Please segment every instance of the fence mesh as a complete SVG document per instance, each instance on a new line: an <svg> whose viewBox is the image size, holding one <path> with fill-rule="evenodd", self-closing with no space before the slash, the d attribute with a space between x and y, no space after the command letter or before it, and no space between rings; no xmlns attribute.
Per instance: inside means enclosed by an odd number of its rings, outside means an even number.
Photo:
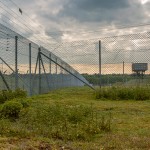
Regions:
<svg viewBox="0 0 150 150"><path fill-rule="evenodd" d="M131 86L140 85L149 85L150 80L149 76L150 70L149 71L150 65L150 47L149 49L150 43L150 32L145 32L133 34L129 34L106 37L101 38L97 39L77 41L55 44L52 45L47 49L36 44L25 38L8 28L1 24L0 25L0 39L1 37L0 46L0 52L1 50L0 59L0 71L1 75L0 80L0 89L7 89L8 87L11 89L21 88L27 90L30 95L33 94L45 93L51 90L64 87L77 86L82 86L86 85L92 88L99 86L105 86L122 85L126 86L133 85Z"/></svg>
<svg viewBox="0 0 150 150"><path fill-rule="evenodd" d="M40 47L36 44L23 37L10 29L0 24L0 39L1 37L0 46L0 53L1 51L0 58L0 90L8 89L12 89L13 90L17 88L20 88L25 90L31 95L43 93L46 93L51 90L60 88L62 87L81 86L85 85L85 84L90 86L87 80L68 64L57 56L48 50L42 47Z"/></svg>
<svg viewBox="0 0 150 150"><path fill-rule="evenodd" d="M149 68L150 57L149 59L150 54L150 50L149 48L150 44L149 40L150 32L144 32L142 33L130 34L113 36L90 40L80 41L67 43L63 43L53 52L58 55L74 68L84 76L89 82L91 84L98 87L101 83L101 86L124 85L130 85L135 86L133 85L149 84L149 75L150 71ZM136 68L134 70L134 64Z"/></svg>

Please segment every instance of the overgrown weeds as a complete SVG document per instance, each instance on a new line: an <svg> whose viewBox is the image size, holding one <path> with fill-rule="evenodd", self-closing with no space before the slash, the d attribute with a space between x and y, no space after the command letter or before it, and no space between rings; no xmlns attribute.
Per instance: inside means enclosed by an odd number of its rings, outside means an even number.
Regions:
<svg viewBox="0 0 150 150"><path fill-rule="evenodd" d="M62 90L55 91L45 95L36 96L29 98L21 98L10 100L12 101L16 101L22 104L21 110L19 113L19 117L13 121L5 117L0 118L0 134L1 138L11 139L15 140L12 146L16 146L16 149L18 149L18 145L21 145L20 149L25 149L26 140L30 141L29 145L31 146L31 149L37 149L37 142L44 141L49 141L50 145L53 143L55 146L58 145L58 149L63 148L67 146L73 149L89 149L93 150L100 149L119 149L117 150L126 149L149 149L150 145L149 139L150 135L149 128L149 106L150 101L134 101L132 100L126 101L127 97L125 100L115 101L109 101L111 100L103 101L104 100L95 101L95 96L92 90L85 88L70 88ZM8 141L8 146L4 141L0 142L0 147L5 144L6 150L10 144L10 141ZM126 92L123 91L120 95L123 97ZM0 104L0 111L1 109L4 104ZM16 138L20 143L16 144ZM115 97L116 93L111 94ZM129 96L134 93L129 93L128 98Z"/></svg>
<svg viewBox="0 0 150 150"><path fill-rule="evenodd" d="M9 126L3 126L3 133L7 133L9 129L14 134L20 136L30 135L31 137L33 136L37 136L51 138L66 141L80 140L87 141L91 140L95 135L100 134L104 132L110 132L111 130L111 123L112 118L108 115L110 114L104 115L94 110L93 106L87 107L80 105L75 106L67 105L61 105L57 103L52 105L42 104L38 103L35 107L29 107L20 109L22 110L17 111L17 116L19 113L19 118L16 122L17 126L9 128L7 127ZM8 110L5 115L11 115ZM16 114L12 114L13 116L15 115L16 117ZM7 125L9 121L7 119ZM21 135L22 132L25 135Z"/></svg>
<svg viewBox="0 0 150 150"><path fill-rule="evenodd" d="M150 87L104 87L102 88L96 92L96 97L97 99L101 99L118 100L149 100L150 98Z"/></svg>
<svg viewBox="0 0 150 150"><path fill-rule="evenodd" d="M90 140L95 134L99 134L102 132L107 132L111 131L111 120L112 118L106 115L103 119L97 117L98 113L94 111L95 110L91 107L86 107L81 105L77 106L64 106L62 105L57 104L49 106L45 105L43 106L39 105L35 108L29 108L23 112L22 111L20 122L26 126L26 128L30 129L30 132L35 133L42 136L52 138L64 140Z"/></svg>

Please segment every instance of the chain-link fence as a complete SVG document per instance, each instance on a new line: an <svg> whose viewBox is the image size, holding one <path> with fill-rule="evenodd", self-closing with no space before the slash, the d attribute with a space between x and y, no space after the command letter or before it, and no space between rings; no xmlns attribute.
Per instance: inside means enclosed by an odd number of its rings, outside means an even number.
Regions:
<svg viewBox="0 0 150 150"><path fill-rule="evenodd" d="M129 85L133 86L138 85L149 85L150 81L149 75L150 71L149 63L150 65L150 47L149 49L150 43L150 32L145 32L141 33L131 34L107 37L91 40L79 41L77 42L63 43L53 52L58 55L79 72L88 80L91 85L96 86L107 86L120 85L124 85L128 86Z"/></svg>
<svg viewBox="0 0 150 150"><path fill-rule="evenodd" d="M30 95L35 94L41 93L45 93L51 90L63 87L78 86L82 86L86 85L94 89L94 87L99 86L108 86L119 85L130 86L139 85L149 85L150 80L149 75L150 71L149 69L150 59L149 55L150 55L149 43L150 32L146 32L133 34L120 35L90 40L79 41L62 43L51 46L48 50L32 42L2 25L0 25L0 37L1 39L0 44L1 44L0 48L1 52L0 57L0 89L9 89L21 88L27 90Z"/></svg>
<svg viewBox="0 0 150 150"><path fill-rule="evenodd" d="M150 55L149 42L150 33L146 32L144 33L140 33L125 35L110 37L109 37L102 39L102 68L102 72L103 74L107 74L107 82L103 82L103 84L111 85L115 84L116 85L126 85L126 86L130 85L132 86L142 84L146 85L150 83L149 76L149 66L148 68L150 61L149 53Z"/></svg>
<svg viewBox="0 0 150 150"><path fill-rule="evenodd" d="M64 61L46 49L36 44L25 38L8 28L0 24L0 80L0 90L9 89L7 90L12 89L13 90L19 88L23 89L27 91L29 95L39 94L41 93L45 93L51 90L56 89L63 87L80 86L85 86L83 85L91 86L86 79L68 64Z"/></svg>

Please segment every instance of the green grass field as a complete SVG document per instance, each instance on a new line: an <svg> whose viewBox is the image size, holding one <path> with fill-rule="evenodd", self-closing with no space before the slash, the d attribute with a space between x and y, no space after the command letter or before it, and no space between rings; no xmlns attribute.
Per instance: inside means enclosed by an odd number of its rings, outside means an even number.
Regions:
<svg viewBox="0 0 150 150"><path fill-rule="evenodd" d="M149 150L150 148L150 100L141 101L129 100L104 100L96 99L96 95L94 91L88 88L84 87L78 88L69 88L53 91L47 94L43 95L35 96L30 98L18 99L14 101L19 101L25 103L25 107L21 110L19 119L14 121L1 117L0 122L0 149L5 150L5 149L18 150L24 149L26 150L31 149L36 150L40 149L55 150L63 149L70 150L74 149L89 150ZM0 107L2 107L1 103Z"/></svg>

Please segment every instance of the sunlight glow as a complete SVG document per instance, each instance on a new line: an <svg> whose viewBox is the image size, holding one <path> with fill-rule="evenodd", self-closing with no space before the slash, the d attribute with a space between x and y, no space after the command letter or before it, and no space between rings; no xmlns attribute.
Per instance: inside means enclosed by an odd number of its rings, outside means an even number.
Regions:
<svg viewBox="0 0 150 150"><path fill-rule="evenodd" d="M150 2L150 0L139 0L141 1L141 5L142 3L143 5L147 3L148 2Z"/></svg>

